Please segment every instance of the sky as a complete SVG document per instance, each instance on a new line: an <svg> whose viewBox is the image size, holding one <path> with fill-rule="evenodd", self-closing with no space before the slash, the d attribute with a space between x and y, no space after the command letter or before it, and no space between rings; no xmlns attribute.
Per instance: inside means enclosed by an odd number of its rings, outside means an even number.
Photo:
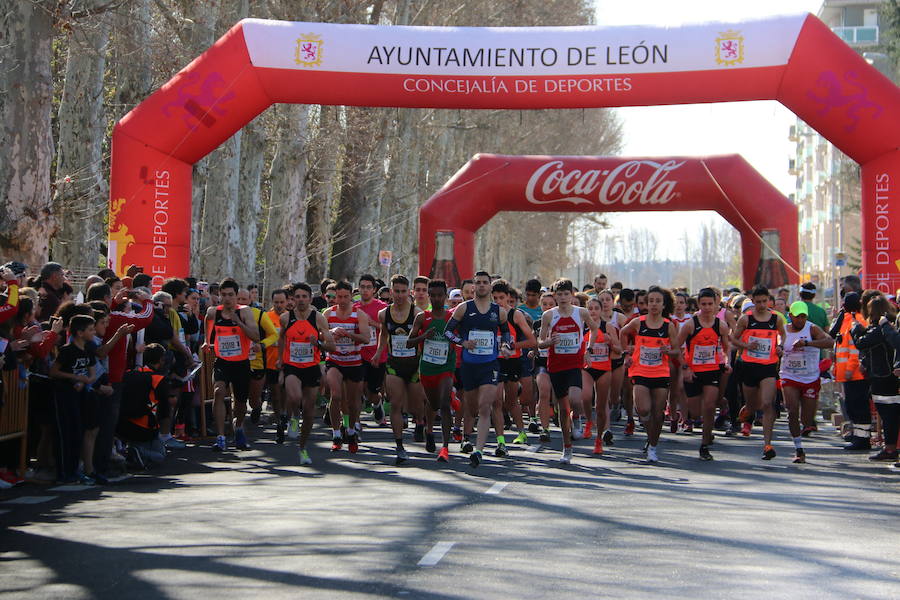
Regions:
<svg viewBox="0 0 900 600"><path fill-rule="evenodd" d="M619 108L615 109L623 123L624 144L622 154L626 156L741 154L765 177L786 195L794 192L794 178L788 175L788 161L794 154L794 144L788 141L788 129L797 122L794 114L775 101ZM734 21L786 14L817 13L822 4L822 0L746 0L739 2L717 0L596 0L596 25L620 26L625 25L676 26L681 24L714 21ZM617 233L632 227L678 230L697 225L698 218L724 222L714 212L661 212L657 213L620 213L607 215ZM679 235L667 240L660 238L659 258L682 258L683 246Z"/></svg>

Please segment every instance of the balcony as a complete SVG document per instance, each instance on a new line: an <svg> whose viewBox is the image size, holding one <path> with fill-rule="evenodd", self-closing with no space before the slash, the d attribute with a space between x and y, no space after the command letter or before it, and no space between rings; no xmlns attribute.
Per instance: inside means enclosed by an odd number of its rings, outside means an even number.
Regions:
<svg viewBox="0 0 900 600"><path fill-rule="evenodd" d="M879 26L846 26L844 27L836 27L832 28L833 32L850 45L863 46L877 45L879 42Z"/></svg>

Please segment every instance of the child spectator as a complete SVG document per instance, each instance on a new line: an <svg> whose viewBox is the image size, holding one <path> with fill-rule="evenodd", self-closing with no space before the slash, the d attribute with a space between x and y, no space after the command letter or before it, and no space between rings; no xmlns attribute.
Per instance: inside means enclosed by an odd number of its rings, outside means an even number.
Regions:
<svg viewBox="0 0 900 600"><path fill-rule="evenodd" d="M79 480L86 485L93 485L95 481L83 472L79 477L78 470L79 455L82 445L82 430L80 409L86 402L87 387L93 382L96 361L92 348L87 343L93 339L95 332L95 320L90 316L78 314L71 317L68 325L70 341L61 348L50 370L50 375L55 381L54 405L58 437L56 450L59 481L63 483L72 483Z"/></svg>

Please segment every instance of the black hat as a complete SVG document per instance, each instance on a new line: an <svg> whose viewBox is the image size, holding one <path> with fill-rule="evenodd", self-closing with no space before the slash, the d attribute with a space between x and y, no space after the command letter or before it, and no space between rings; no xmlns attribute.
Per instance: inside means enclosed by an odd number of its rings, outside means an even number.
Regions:
<svg viewBox="0 0 900 600"><path fill-rule="evenodd" d="M856 312L860 310L861 306L860 295L855 292L849 292L844 295L843 302L843 308L847 311L852 312Z"/></svg>
<svg viewBox="0 0 900 600"><path fill-rule="evenodd" d="M13 273L17 275L21 275L25 273L28 269L27 265L21 262L17 261L11 261L4 264L1 268L5 268L10 269Z"/></svg>

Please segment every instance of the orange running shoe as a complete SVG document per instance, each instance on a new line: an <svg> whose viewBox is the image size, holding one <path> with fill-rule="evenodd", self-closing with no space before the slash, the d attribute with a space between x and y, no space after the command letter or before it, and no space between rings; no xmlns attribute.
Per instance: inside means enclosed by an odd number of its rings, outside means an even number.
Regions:
<svg viewBox="0 0 900 600"><path fill-rule="evenodd" d="M582 436L583 439L591 439L592 437L593 423L589 419L585 424Z"/></svg>
<svg viewBox="0 0 900 600"><path fill-rule="evenodd" d="M595 441L593 453L595 455L602 455L603 453L602 439L599 435Z"/></svg>
<svg viewBox="0 0 900 600"><path fill-rule="evenodd" d="M437 461L442 462L449 462L449 451L447 447L442 447L437 456Z"/></svg>
<svg viewBox="0 0 900 600"><path fill-rule="evenodd" d="M623 432L625 436L630 436L634 434L635 426L635 424L633 420L629 420L626 425Z"/></svg>
<svg viewBox="0 0 900 600"><path fill-rule="evenodd" d="M744 422L741 429L741 434L745 437L749 437L751 433L752 429L752 423L748 422Z"/></svg>
<svg viewBox="0 0 900 600"><path fill-rule="evenodd" d="M741 407L738 416L738 422L746 423L747 422L752 422L753 416L750 411L746 405Z"/></svg>

